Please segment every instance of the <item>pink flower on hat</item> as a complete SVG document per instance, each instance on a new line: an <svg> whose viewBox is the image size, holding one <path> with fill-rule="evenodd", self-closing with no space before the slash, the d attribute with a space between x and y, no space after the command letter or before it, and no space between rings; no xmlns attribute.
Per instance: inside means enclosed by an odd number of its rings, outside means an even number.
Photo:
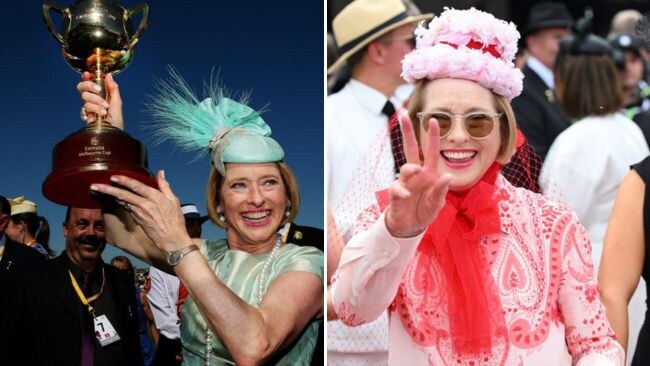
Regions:
<svg viewBox="0 0 650 366"><path fill-rule="evenodd" d="M521 93L523 76L520 70L515 67L513 61L517 48L517 42L520 36L514 24L496 18L491 14L476 9L460 10L447 8L427 25L420 23L415 32L417 41L416 48L402 60L402 77L410 83L421 79L458 78L471 80L510 100Z"/></svg>

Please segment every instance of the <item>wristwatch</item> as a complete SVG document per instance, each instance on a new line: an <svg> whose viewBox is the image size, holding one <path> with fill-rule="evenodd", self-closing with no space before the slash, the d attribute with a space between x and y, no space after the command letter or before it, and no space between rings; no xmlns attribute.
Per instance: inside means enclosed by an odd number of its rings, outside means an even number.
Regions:
<svg viewBox="0 0 650 366"><path fill-rule="evenodd" d="M194 251L199 250L198 246L194 244L188 246L181 249L172 251L168 253L167 259L167 263L172 266L174 266L178 264L186 255Z"/></svg>

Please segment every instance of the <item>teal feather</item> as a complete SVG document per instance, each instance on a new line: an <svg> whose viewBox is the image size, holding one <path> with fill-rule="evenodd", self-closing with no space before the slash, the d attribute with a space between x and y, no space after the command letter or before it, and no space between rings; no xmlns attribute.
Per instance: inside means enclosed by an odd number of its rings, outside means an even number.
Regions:
<svg viewBox="0 0 650 366"><path fill-rule="evenodd" d="M179 74L175 69L169 67L170 80L157 80L156 88L159 94L149 98L147 110L152 115L154 122L152 126L155 142L160 143L167 140L173 141L181 150L199 152L197 158L207 153L210 143L218 129L229 129L240 126L250 130L252 134L270 135L270 129L259 115L264 110L256 111L246 105L249 101L249 94L242 94L238 102L230 98L227 91L219 85L218 76L212 75L209 84L204 84L204 93L208 97L201 102L197 97L195 92Z"/></svg>

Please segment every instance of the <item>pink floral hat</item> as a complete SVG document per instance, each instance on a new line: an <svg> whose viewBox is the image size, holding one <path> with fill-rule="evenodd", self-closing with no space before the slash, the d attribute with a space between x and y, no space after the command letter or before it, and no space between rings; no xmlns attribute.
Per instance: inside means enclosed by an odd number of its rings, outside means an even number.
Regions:
<svg viewBox="0 0 650 366"><path fill-rule="evenodd" d="M476 9L460 10L446 8L443 12L428 24L420 23L415 31L416 39L416 48L406 56L402 62L402 78L411 83L421 79L457 78L471 80L511 100L522 92L523 73L515 67L513 61L517 48L517 42L520 36L515 25L496 18L491 14Z"/></svg>

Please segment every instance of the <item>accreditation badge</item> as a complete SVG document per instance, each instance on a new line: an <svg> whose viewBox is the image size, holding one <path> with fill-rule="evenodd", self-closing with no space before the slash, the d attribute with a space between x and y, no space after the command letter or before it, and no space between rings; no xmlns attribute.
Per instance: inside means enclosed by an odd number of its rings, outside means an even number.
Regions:
<svg viewBox="0 0 650 366"><path fill-rule="evenodd" d="M120 340L119 336L110 322L106 316L107 315L101 315L94 318L94 324L95 334L97 339L102 346L106 346Z"/></svg>

